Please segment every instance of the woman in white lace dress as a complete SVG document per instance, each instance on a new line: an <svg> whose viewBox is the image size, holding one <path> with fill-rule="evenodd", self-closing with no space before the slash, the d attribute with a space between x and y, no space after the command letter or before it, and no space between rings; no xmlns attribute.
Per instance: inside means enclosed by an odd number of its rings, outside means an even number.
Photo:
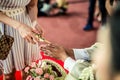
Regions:
<svg viewBox="0 0 120 80"><path fill-rule="evenodd" d="M6 77L6 80L14 80L12 74L14 69L15 70L23 70L24 66L29 64L33 61L41 58L40 54L39 53L39 49L37 45L38 44L33 44L38 42L38 39L36 38L34 33L42 34L42 31L40 27L37 22L37 0L0 0L0 23L2 26L2 27L0 26L2 32L2 34L4 30L4 26L6 26L6 34L14 37L14 43L12 47L12 49L9 54L6 60L2 61L3 65L4 73Z"/></svg>

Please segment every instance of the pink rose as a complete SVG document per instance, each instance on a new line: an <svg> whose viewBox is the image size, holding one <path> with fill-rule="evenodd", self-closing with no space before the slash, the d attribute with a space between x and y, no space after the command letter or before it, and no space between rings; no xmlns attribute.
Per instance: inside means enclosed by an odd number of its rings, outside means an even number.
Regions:
<svg viewBox="0 0 120 80"><path fill-rule="evenodd" d="M27 67L23 70L27 73L29 73L29 71L30 67Z"/></svg>
<svg viewBox="0 0 120 80"><path fill-rule="evenodd" d="M43 73L43 72L42 68L36 68L35 71L37 74L42 75Z"/></svg>
<svg viewBox="0 0 120 80"><path fill-rule="evenodd" d="M49 78L50 75L47 73L45 73L44 76L44 78Z"/></svg>
<svg viewBox="0 0 120 80"><path fill-rule="evenodd" d="M29 75L26 79L27 80L31 80L33 78Z"/></svg>
<svg viewBox="0 0 120 80"><path fill-rule="evenodd" d="M36 62L32 62L31 65L31 67L36 67Z"/></svg>
<svg viewBox="0 0 120 80"><path fill-rule="evenodd" d="M54 80L54 75L51 75L49 76L50 80Z"/></svg>

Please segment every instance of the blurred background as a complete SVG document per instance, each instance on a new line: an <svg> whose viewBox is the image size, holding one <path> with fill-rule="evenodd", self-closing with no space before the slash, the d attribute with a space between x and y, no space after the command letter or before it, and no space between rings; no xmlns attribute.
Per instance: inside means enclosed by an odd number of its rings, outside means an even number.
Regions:
<svg viewBox="0 0 120 80"><path fill-rule="evenodd" d="M87 47L91 45L95 42L96 42L96 38L97 30L98 29L89 31L84 31L83 29L86 24L88 16L88 12L89 2L88 0L66 0L67 5L67 9L65 13L65 14L58 15L51 13L46 16L46 15L41 16L41 14L38 19L39 21L39 23L42 27L44 31L44 34L45 38L53 43L56 43L64 46L70 48L82 48ZM94 27L98 28L99 24L99 23L96 19L94 22ZM56 1L55 0L51 0L51 4L54 4ZM54 12L55 14L55 11Z"/></svg>

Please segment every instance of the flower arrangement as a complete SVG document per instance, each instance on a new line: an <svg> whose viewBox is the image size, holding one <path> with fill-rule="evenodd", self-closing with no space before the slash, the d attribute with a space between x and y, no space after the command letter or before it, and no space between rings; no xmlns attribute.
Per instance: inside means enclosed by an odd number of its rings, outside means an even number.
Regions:
<svg viewBox="0 0 120 80"><path fill-rule="evenodd" d="M60 65L53 61L49 60L39 60L37 64L37 62L32 62L31 65L27 66L24 70L27 75L27 76L26 80L64 80L65 76L66 76L66 72Z"/></svg>

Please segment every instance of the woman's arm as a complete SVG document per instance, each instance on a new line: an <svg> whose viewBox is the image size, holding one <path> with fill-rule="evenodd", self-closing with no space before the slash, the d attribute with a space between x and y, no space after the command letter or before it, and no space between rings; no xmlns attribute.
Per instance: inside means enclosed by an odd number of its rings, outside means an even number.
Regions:
<svg viewBox="0 0 120 80"><path fill-rule="evenodd" d="M0 22L2 22L16 29L18 29L21 25L21 23L15 20L14 20L11 18L7 16L1 12L0 13Z"/></svg>
<svg viewBox="0 0 120 80"><path fill-rule="evenodd" d="M38 40L35 36L34 31L32 28L27 25L20 22L11 18L4 14L5 13L0 12L0 22L1 22L10 26L11 27L12 27L17 30L18 30L18 31L22 37L23 38L29 42L31 43L35 43L39 41Z"/></svg>
<svg viewBox="0 0 120 80"><path fill-rule="evenodd" d="M27 10L32 22L37 21L37 15L38 11L37 6L38 0L31 0L31 1L27 6Z"/></svg>
<svg viewBox="0 0 120 80"><path fill-rule="evenodd" d="M31 20L33 24L33 28L36 33L42 35L43 33L43 32L40 25L39 24L37 20L37 15L38 11L37 6L38 0L31 0L31 1L27 6L28 15L29 15Z"/></svg>

